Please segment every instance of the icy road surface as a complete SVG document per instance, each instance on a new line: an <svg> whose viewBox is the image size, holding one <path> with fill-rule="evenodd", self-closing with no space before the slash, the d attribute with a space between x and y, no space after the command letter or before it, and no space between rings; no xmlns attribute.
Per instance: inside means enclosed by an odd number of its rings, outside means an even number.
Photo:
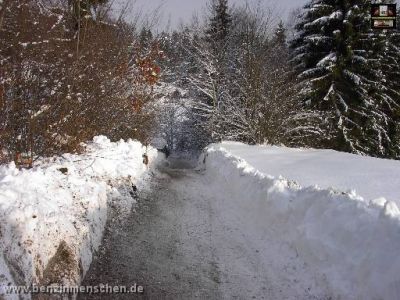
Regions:
<svg viewBox="0 0 400 300"><path fill-rule="evenodd" d="M99 255L92 265L82 285L95 285L102 284L131 286L135 283L144 287L144 293L140 295L81 295L79 299L308 299L329 299L327 289L323 278L316 278L298 256L295 250L284 244L279 244L268 238L269 233L243 227L239 220L240 212L229 202L229 195L202 173L191 169L187 163L180 161L171 161L169 167L163 167L147 191L139 191L139 204L129 217L121 223L108 228Z"/></svg>

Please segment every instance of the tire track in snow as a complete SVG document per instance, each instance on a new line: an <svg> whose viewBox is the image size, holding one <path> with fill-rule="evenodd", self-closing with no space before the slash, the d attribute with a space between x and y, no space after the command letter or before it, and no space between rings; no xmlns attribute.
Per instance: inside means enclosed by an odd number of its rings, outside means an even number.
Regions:
<svg viewBox="0 0 400 300"><path fill-rule="evenodd" d="M139 193L139 204L129 217L121 224L111 225L106 232L102 247L97 258L93 263L82 285L96 285L100 283L112 285L132 285L136 283L144 287L144 295L80 295L79 299L244 299L329 299L313 296L308 287L295 281L292 277L304 272L300 263L292 257L281 266L281 262L265 263L265 256L270 254L259 247L260 242L275 249L284 246L271 244L267 235L258 237L257 243L241 226L234 207L229 202L229 192L218 191L218 187L206 176L190 169L174 169L173 167L186 167L180 161L172 163L172 167L161 169L147 189ZM273 279L278 268L279 274ZM286 273L289 278L283 278Z"/></svg>

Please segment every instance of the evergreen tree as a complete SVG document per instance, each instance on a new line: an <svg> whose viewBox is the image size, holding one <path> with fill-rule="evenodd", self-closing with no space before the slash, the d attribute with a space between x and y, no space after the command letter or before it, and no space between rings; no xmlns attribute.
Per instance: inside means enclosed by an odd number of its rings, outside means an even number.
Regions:
<svg viewBox="0 0 400 300"><path fill-rule="evenodd" d="M280 21L274 33L274 42L281 46L286 46L286 42L287 38L286 33L286 29L283 22L281 21Z"/></svg>
<svg viewBox="0 0 400 300"><path fill-rule="evenodd" d="M139 40L141 45L144 49L148 49L153 41L154 40L153 35L150 29L143 27L141 31L139 36Z"/></svg>
<svg viewBox="0 0 400 300"><path fill-rule="evenodd" d="M386 40L385 41L385 50L381 58L382 62L382 71L385 79L388 97L384 107L388 111L390 115L388 122L389 127L390 149L389 149L391 157L400 158L400 25L398 22L397 26L397 30L388 31ZM400 10L397 13L399 21L400 19Z"/></svg>
<svg viewBox="0 0 400 300"><path fill-rule="evenodd" d="M389 115L383 104L388 100L387 90L382 79L381 62L378 56L382 54L384 44L382 35L374 32L370 29L369 8L370 1L364 0L314 0L307 4L300 22L296 27L298 35L291 43L293 59L298 77L301 81L302 92L300 96L305 106L317 113L319 127L313 131L317 134L314 138L317 144L312 145L333 148L344 151L384 156L389 156L390 141L388 123Z"/></svg>
<svg viewBox="0 0 400 300"><path fill-rule="evenodd" d="M226 109L229 96L227 87L229 79L229 53L228 49L229 45L229 36L232 22L232 18L229 12L228 0L211 0L210 11L211 16L209 22L200 39L194 38L195 50L197 58L194 68L201 71L197 73L196 79L191 82L202 81L205 85L203 90L208 90L208 92L198 99L199 105L203 111L205 107L214 113L208 114L207 118L201 118L202 123L208 123L210 138L215 141L222 138L228 130L225 123L223 125L219 124L221 117L220 112Z"/></svg>
<svg viewBox="0 0 400 300"><path fill-rule="evenodd" d="M230 27L232 22L232 18L228 11L228 0L213 0L212 4L211 2L212 15L207 33L208 37L211 41L218 42L224 41L227 37L229 33Z"/></svg>
<svg viewBox="0 0 400 300"><path fill-rule="evenodd" d="M89 16L91 16L91 8L95 8L99 5L104 4L108 2L108 0L68 0L68 4L71 9L72 14L73 18L73 25L75 30L78 30L81 25L82 27L81 20Z"/></svg>

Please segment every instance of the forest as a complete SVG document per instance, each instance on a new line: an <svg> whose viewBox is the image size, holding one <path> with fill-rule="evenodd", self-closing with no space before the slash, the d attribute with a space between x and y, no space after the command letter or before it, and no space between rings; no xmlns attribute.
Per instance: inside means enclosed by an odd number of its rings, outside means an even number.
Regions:
<svg viewBox="0 0 400 300"><path fill-rule="evenodd" d="M212 0L208 4L206 13L175 29L160 30L139 15L133 20L126 17L129 2L117 11L113 0L0 0L0 162L15 161L18 165L30 167L37 158L80 151L81 143L103 134L114 141L130 138L137 139L146 145L159 136L166 140L171 150L182 152L198 151L208 144L225 140L244 142L248 144L264 144L331 149L376 157L400 159L400 32L396 30L371 30L370 0L310 0L305 6L292 11L287 21L275 7L262 1L233 6L228 0ZM168 94L169 101L161 101Z"/></svg>

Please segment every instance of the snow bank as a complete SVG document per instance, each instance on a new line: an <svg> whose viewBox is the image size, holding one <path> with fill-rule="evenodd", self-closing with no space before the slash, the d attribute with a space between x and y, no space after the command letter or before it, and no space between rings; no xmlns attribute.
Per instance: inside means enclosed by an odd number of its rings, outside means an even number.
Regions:
<svg viewBox="0 0 400 300"><path fill-rule="evenodd" d="M346 153L330 150L306 149L299 149L283 147L269 146L251 146L233 142L225 142L220 145L232 154L242 158L262 172L277 177L282 176L291 180L297 181L300 185L305 186L317 185L322 188L331 188L343 191L353 191L367 200L371 200L382 197L388 200L395 202L400 208L400 161L376 158Z"/></svg>
<svg viewBox="0 0 400 300"><path fill-rule="evenodd" d="M37 163L33 170L18 170L13 163L0 167L0 247L1 251L0 262L0 284L4 293L4 285L23 285L56 283L69 284L78 284L88 269L92 259L92 253L99 247L107 217L108 195L118 196L117 186L124 181L130 184L137 181L149 168L143 164L142 155L146 152L146 148L136 141L111 143L106 137L99 136L86 146L85 154L79 155L66 154L61 157L45 159ZM151 147L147 152L151 164L156 161L157 151ZM128 211L134 200L123 203Z"/></svg>
<svg viewBox="0 0 400 300"><path fill-rule="evenodd" d="M311 268L323 286L327 286L329 294L333 295L333 299L400 299L400 293L400 212L396 204L381 198L368 202L353 192L345 193L332 189L322 189L315 186L304 188L292 181L267 175L255 169L244 160L225 149L225 145L216 144L208 147L200 159L206 170L205 174L220 185L226 192L226 197L230 197L230 202L237 207L237 217L244 227L253 227L254 235L264 239L265 243L279 242L294 248L303 261ZM270 157L263 153L263 160L269 161L280 155ZM347 162L346 170L352 170L351 162ZM282 261L281 258L270 257L266 259ZM244 156L253 157L242 148ZM289 161L291 155L287 154ZM285 159L281 156L280 161Z"/></svg>

